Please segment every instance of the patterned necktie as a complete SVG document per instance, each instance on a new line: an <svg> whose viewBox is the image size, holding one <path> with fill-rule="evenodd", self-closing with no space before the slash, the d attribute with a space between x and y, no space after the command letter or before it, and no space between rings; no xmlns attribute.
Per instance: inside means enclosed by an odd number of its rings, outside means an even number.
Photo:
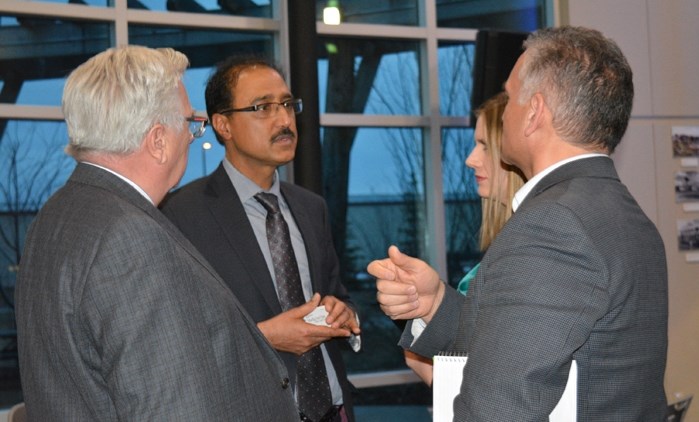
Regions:
<svg viewBox="0 0 699 422"><path fill-rule="evenodd" d="M276 279L279 298L283 311L305 304L305 300L303 292L297 263L291 242L288 226L281 213L276 195L262 192L255 195L255 199L267 210L266 225L266 231ZM322 354L320 347L315 347L299 357L297 368L297 396L300 412L309 419L313 421L319 421L332 405L332 399L326 371Z"/></svg>

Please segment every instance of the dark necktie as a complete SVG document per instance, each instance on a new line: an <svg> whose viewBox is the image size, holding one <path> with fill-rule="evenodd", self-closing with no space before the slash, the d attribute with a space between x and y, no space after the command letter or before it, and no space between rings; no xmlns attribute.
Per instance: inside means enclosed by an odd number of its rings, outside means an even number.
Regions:
<svg viewBox="0 0 699 422"><path fill-rule="evenodd" d="M297 263L291 242L288 226L281 213L276 195L262 192L255 195L255 199L267 210L266 223L266 231L276 279L279 299L284 311L304 304L305 300L303 292ZM297 368L297 397L300 411L304 416L313 421L319 421L332 405L332 399L326 371L322 354L320 347L315 347L299 357Z"/></svg>

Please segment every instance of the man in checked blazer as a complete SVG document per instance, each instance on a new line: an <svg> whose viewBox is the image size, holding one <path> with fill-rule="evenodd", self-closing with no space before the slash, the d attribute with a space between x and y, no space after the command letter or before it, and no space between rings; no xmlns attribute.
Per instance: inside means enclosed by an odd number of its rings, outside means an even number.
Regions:
<svg viewBox="0 0 699 422"><path fill-rule="evenodd" d="M562 395L573 359L577 365L577 421L663 421L666 409L664 386L667 340L667 270L663 243L656 229L621 182L609 157L626 131L633 100L632 71L617 45L595 30L565 27L536 31L524 44L525 48L504 86L509 98L504 114L503 160L522 169L529 182L515 195L514 206L516 211L485 254L478 274L465 298L439 280L438 274L422 261L402 254L394 247L389 248L389 258L370 263L369 272L377 277L378 300L385 313L395 319L410 319L400 345L426 357L445 350L468 354L460 392L452 404L456 421L545 421Z"/></svg>
<svg viewBox="0 0 699 422"><path fill-rule="evenodd" d="M188 64L186 56L173 50L128 46L101 52L73 71L66 82L62 104L70 139L67 151L79 162L69 180L43 207L29 229L17 284L16 301L21 378L28 419L35 421L298 421L287 369L228 286L188 240L155 207L184 174L190 141L203 132L206 119L195 118L181 79Z"/></svg>
<svg viewBox="0 0 699 422"><path fill-rule="evenodd" d="M293 97L279 69L266 60L252 56L233 56L221 63L207 83L206 92L207 109L218 141L226 147L225 159L211 175L190 183L172 194L163 203L162 210L202 253L240 299L266 337L283 358L296 388L298 357L315 347L321 348L332 395L324 420L353 420L351 389L339 347L345 346L351 334L359 334L359 325L347 292L340 280L337 257L333 245L325 202L321 197L303 188L280 181L277 168L290 162L295 156L297 137L295 114L301 112L302 101ZM282 214L288 225L307 304L283 312L277 293L279 282L276 277L265 228L266 210L254 197L259 192L272 193L278 198ZM319 305L328 310L327 327L308 324L302 319Z"/></svg>

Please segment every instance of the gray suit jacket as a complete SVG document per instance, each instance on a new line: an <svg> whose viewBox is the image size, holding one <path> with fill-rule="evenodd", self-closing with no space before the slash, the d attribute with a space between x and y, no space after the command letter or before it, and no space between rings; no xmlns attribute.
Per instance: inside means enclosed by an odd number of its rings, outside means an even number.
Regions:
<svg viewBox="0 0 699 422"><path fill-rule="evenodd" d="M469 354L461 390L454 404L455 420L476 421L545 421L563 393L572 359L578 363L578 421L660 421L664 419L666 400L663 384L667 343L667 275L664 246L656 229L618 178L611 159L598 157L571 162L553 171L537 184L487 251L477 275L465 298L450 288L434 319L412 347L415 352L429 356L441 350L451 350ZM408 327L401 341L407 347L412 339Z"/></svg>
<svg viewBox="0 0 699 422"><path fill-rule="evenodd" d="M161 207L163 211L199 250L217 271L245 306L255 322L267 320L281 313L282 311L269 270L242 203L223 166L219 166L211 175L192 182L167 197ZM347 291L340 281L338 261L333 244L325 203L322 197L296 185L282 182L280 188L303 237L308 259L309 269L314 292L319 292L321 296L332 295L343 301L351 304ZM353 421L351 386L348 380L340 349L344 339L333 339L324 344L336 371L343 393L343 400L349 418ZM280 352L293 381L295 376L298 357L290 353Z"/></svg>
<svg viewBox="0 0 699 422"><path fill-rule="evenodd" d="M93 166L79 163L67 184L45 204L29 230L17 283L16 302L21 380L30 421L298 421L287 370L232 292L199 253L157 209L128 184L112 174Z"/></svg>

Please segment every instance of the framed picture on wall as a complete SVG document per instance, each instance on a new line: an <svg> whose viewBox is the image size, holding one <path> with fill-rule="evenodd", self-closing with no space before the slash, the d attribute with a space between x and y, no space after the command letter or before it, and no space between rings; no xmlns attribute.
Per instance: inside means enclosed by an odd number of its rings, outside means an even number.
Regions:
<svg viewBox="0 0 699 422"><path fill-rule="evenodd" d="M677 220L678 236L678 246L680 251L694 251L699 250L699 219L695 219L691 220Z"/></svg>
<svg viewBox="0 0 699 422"><path fill-rule="evenodd" d="M678 158L681 157L699 157L699 126L678 126L672 128L672 142L673 156Z"/></svg>
<svg viewBox="0 0 699 422"><path fill-rule="evenodd" d="M680 171L675 174L675 195L676 203L695 202L699 202L699 172L695 171Z"/></svg>

